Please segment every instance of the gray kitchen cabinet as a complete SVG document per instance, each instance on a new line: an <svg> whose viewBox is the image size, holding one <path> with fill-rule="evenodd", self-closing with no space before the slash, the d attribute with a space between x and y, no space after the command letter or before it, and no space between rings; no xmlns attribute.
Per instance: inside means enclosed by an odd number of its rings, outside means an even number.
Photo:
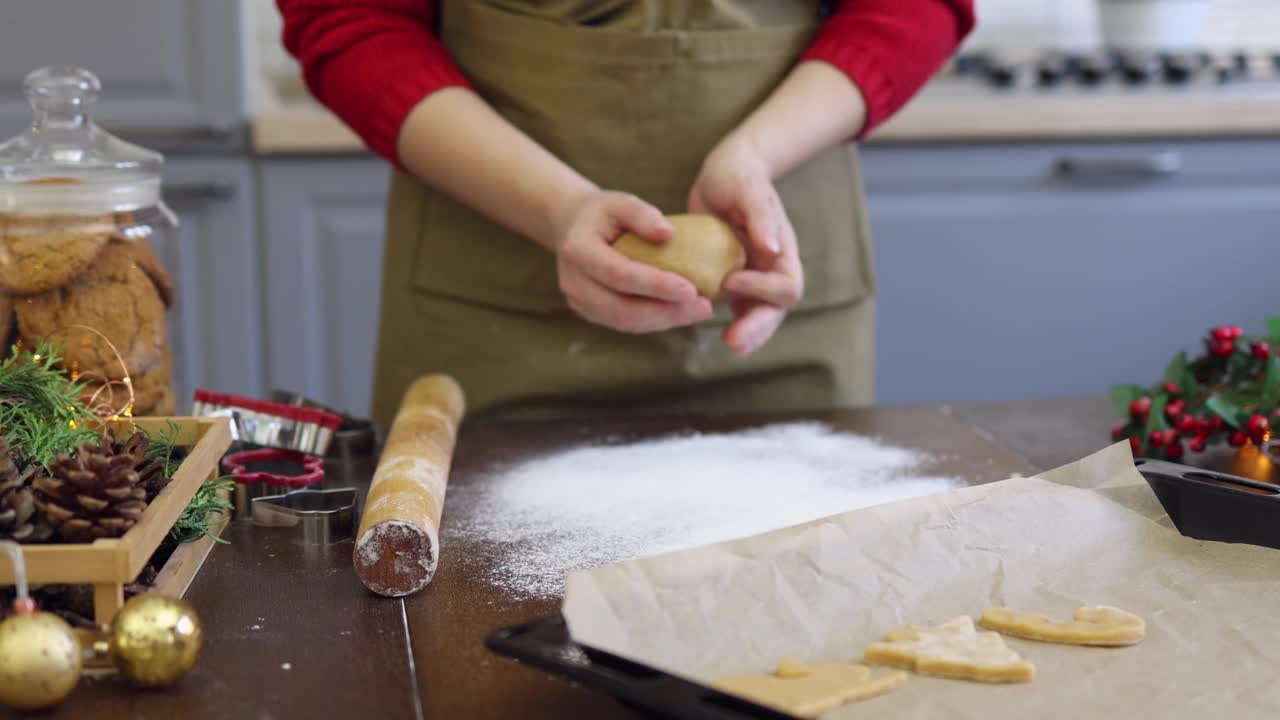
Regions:
<svg viewBox="0 0 1280 720"><path fill-rule="evenodd" d="M878 398L882 403L959 402L1102 393L1114 382L1154 383L1178 349L1196 350L1197 337L1213 325L1227 323L1260 332L1263 316L1280 310L1280 139L1220 142L932 146L869 146L863 149L878 274Z"/></svg>
<svg viewBox="0 0 1280 720"><path fill-rule="evenodd" d="M22 91L23 78L32 70L47 65L76 65L93 71L103 82L103 94L93 113L106 129L157 149L179 148L185 151L198 144L218 146L233 142L245 117L242 47L241 3L231 0L41 0L5 3L0 32L0 135L7 139L30 121L30 111Z"/></svg>
<svg viewBox="0 0 1280 720"><path fill-rule="evenodd" d="M367 415L370 407L379 304L385 205L390 173L387 163L370 157L265 159L260 170L264 292L267 342L267 380L271 387L302 393L324 403L356 415Z"/></svg>
<svg viewBox="0 0 1280 720"><path fill-rule="evenodd" d="M166 164L164 192L167 203L177 215L180 223L173 243L155 245L158 253L173 277L177 297L169 315L168 326L179 412L188 412L195 387L260 397L265 390L265 382L259 251L256 236L256 204L255 181L250 160L218 157L170 158Z"/></svg>

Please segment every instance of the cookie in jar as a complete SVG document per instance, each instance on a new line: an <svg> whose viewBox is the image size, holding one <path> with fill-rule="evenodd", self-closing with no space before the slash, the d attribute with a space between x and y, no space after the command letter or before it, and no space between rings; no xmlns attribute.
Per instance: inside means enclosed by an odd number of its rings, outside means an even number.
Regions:
<svg viewBox="0 0 1280 720"><path fill-rule="evenodd" d="M44 68L28 75L24 88L35 117L29 130L0 145L0 317L7 347L17 344L31 348L46 342L58 348L65 369L85 386L84 399L98 414L145 415L172 414L175 402L172 386L172 363L166 320L176 298L172 280L156 252L171 240L178 221L160 197L163 156L116 138L94 125L90 111L101 90L97 77L85 70L73 68Z"/></svg>

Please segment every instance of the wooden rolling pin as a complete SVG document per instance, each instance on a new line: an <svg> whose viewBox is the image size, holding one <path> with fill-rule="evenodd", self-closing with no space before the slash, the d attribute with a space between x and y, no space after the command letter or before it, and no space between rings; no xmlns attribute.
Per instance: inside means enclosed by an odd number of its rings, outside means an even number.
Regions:
<svg viewBox="0 0 1280 720"><path fill-rule="evenodd" d="M461 387L452 377L437 374L420 377L407 390L390 430L367 497L356 538L353 560L357 576L369 590L384 596L399 597L414 593L426 586L433 577L439 558L439 528L457 430L465 410L465 399Z"/></svg>

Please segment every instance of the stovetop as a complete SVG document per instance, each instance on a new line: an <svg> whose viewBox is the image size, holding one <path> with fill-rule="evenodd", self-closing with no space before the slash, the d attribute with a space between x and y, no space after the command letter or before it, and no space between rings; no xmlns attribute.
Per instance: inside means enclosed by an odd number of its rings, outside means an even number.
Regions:
<svg viewBox="0 0 1280 720"><path fill-rule="evenodd" d="M1005 92L1141 91L1191 89L1203 90L1233 88L1280 90L1280 52L1234 51L1159 51L1143 52L1108 50L1081 52L1047 50L1012 58L993 51L976 50L959 53L937 79L946 85L970 90L987 89Z"/></svg>

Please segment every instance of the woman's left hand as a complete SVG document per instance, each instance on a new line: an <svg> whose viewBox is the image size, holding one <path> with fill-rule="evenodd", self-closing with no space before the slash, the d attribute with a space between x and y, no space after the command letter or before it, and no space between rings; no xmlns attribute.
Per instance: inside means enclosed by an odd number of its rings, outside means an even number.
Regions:
<svg viewBox="0 0 1280 720"><path fill-rule="evenodd" d="M735 319L724 333L724 341L741 357L755 352L773 336L788 311L800 302L804 291L804 280L795 233L775 188L768 164L745 138L730 136L709 154L689 194L688 203L690 212L712 214L729 224L746 240L747 264L744 270L731 274L724 283Z"/></svg>

